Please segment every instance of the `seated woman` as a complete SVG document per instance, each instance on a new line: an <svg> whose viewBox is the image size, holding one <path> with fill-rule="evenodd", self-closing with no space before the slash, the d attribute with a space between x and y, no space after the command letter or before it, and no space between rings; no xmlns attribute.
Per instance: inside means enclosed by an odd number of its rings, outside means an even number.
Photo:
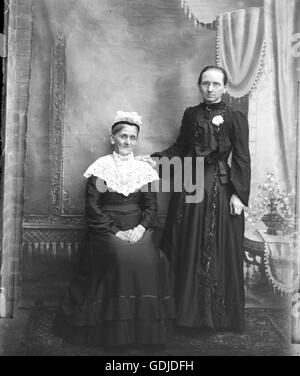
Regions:
<svg viewBox="0 0 300 376"><path fill-rule="evenodd" d="M97 159L87 170L84 175L88 179L86 195L87 242L81 254L79 273L70 285L66 296L58 309L54 323L54 333L72 343L105 346L137 344L161 345L166 343L171 322L174 317L174 306L169 277L168 263L163 253L155 246L154 231L157 224L157 202L156 193L150 191L150 184L159 178L155 170L146 162L134 160L133 149L137 142L141 126L141 117L135 112L128 113L119 111L111 128L111 142L114 149L113 153Z"/></svg>

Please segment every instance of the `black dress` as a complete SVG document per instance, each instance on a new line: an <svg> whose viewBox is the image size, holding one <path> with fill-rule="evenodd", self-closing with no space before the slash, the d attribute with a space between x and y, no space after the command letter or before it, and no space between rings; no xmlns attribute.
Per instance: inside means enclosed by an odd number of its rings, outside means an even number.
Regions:
<svg viewBox="0 0 300 376"><path fill-rule="evenodd" d="M171 320L174 319L174 305L170 282L168 265L165 255L155 246L154 235L154 229L157 223L156 215L157 203L155 193L138 191L125 196L116 192L110 192L100 193L97 189L96 182L97 178L93 176L88 179L86 202L86 213L88 229L87 242L82 251L80 263L80 270L70 285L66 296L59 308L54 323L54 333L72 343L106 346L136 344L164 344L168 338ZM146 230L141 240L134 244L122 240L115 236L118 231L130 229L142 223Z"/></svg>
<svg viewBox="0 0 300 376"><path fill-rule="evenodd" d="M225 328L241 331L244 327L244 298L243 253L244 213L238 216L231 216L229 204L232 193L236 194L244 204L248 204L250 181L250 159L248 143L248 123L242 113L234 111L224 103L207 105L203 103L197 106L188 108L184 114L180 133L175 144L161 153L155 153L151 156L168 157L181 156L204 157L204 200L199 203L186 203L185 199L186 193L173 193L170 202L161 247L171 261L175 271L175 295L177 314L177 324L189 327L205 327L217 329ZM219 115L225 121L219 125L214 125L212 119ZM232 152L231 168L227 162L230 152Z"/></svg>

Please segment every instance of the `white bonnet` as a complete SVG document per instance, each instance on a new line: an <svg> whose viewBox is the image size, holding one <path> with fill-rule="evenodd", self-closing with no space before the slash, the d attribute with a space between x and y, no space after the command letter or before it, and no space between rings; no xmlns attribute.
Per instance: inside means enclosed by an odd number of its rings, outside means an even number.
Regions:
<svg viewBox="0 0 300 376"><path fill-rule="evenodd" d="M112 128L117 125L120 124L124 124L135 125L139 127L141 130L142 122L142 117L136 112L131 112L117 111L117 112L112 125Z"/></svg>

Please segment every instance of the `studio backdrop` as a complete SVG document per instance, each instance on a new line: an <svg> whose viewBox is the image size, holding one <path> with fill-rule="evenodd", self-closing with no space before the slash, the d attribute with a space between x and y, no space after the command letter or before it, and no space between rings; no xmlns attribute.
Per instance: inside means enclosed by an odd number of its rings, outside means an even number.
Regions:
<svg viewBox="0 0 300 376"><path fill-rule="evenodd" d="M228 70L230 82L229 93L224 99L235 108L244 112L249 117L253 195L258 184L262 184L269 169L291 189L293 184L293 169L296 123L293 116L283 104L282 91L284 76L292 80L294 72L291 61L288 72L282 70L282 58L278 54L284 41L277 37L278 45L270 44L270 36L275 34L274 15L280 19L280 24L288 23L289 15L273 7L269 0L226 1L192 0L129 0L32 0L29 95L25 141L24 201L20 274L21 280L19 297L21 306L30 306L38 300L50 305L57 304L72 273L85 232L84 213L86 180L83 176L84 171L97 158L111 152L109 140L109 130L116 111L136 111L143 117L143 126L137 150L137 154L147 154L162 150L175 141L185 108L198 104L200 99L197 83L200 70L206 65L217 64ZM159 193L159 216L163 227L169 198L168 193ZM279 35L293 32L292 28L277 31ZM282 120L284 116L288 123L285 127ZM295 96L288 104L292 107ZM285 4L285 9L294 10Z"/></svg>

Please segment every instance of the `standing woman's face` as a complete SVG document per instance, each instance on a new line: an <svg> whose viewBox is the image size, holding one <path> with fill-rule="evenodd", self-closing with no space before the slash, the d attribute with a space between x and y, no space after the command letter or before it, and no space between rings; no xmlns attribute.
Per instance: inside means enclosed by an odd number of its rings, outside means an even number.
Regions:
<svg viewBox="0 0 300 376"><path fill-rule="evenodd" d="M220 102L222 98L222 94L226 92L227 87L224 83L224 76L222 72L216 69L210 69L203 73L201 81L199 88L205 102L209 104L210 103L216 103Z"/></svg>
<svg viewBox="0 0 300 376"><path fill-rule="evenodd" d="M124 124L120 130L111 136L111 142L114 147L115 152L121 155L122 156L126 156L133 152L133 151L138 139L138 128L135 126Z"/></svg>

